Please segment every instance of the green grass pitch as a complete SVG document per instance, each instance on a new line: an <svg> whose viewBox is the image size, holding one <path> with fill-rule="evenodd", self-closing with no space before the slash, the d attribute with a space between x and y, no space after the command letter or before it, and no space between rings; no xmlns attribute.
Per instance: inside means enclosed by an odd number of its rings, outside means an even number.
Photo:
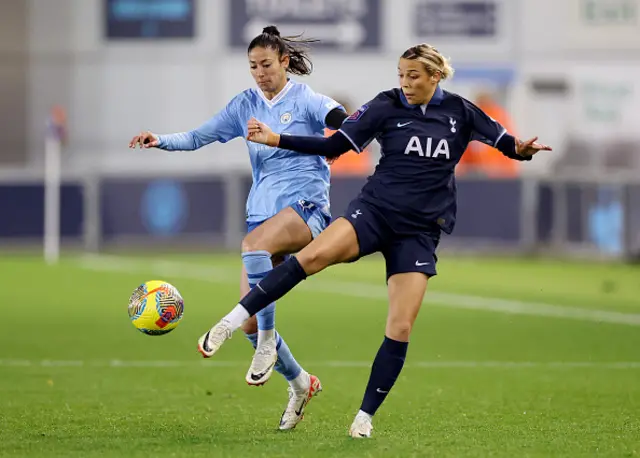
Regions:
<svg viewBox="0 0 640 458"><path fill-rule="evenodd" d="M83 457L102 456L269 457L362 456L367 457L482 456L640 456L640 269L629 266L533 260L468 258L444 254L413 332L406 368L374 421L374 436L369 440L348 439L347 430L360 403L372 360L383 337L386 309L383 262L377 257L333 268L307 281L278 303L277 326L303 367L321 378L325 390L309 404L305 420L292 432L277 432L278 420L287 400L286 383L277 373L263 388L248 387L243 380L253 351L240 332L211 360L204 361L196 351L196 339L237 302L240 261L238 255L195 255L83 257L67 256L57 266L46 266L36 256L0 255L3 323L0 333L0 456L37 456ZM185 300L185 316L175 332L159 337L144 336L129 323L126 307L129 295L142 281L160 278L177 286Z"/></svg>

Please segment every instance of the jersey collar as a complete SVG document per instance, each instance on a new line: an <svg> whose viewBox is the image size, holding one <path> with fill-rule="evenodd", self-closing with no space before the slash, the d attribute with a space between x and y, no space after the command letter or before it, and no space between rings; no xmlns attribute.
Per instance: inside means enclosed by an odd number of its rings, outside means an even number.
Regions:
<svg viewBox="0 0 640 458"><path fill-rule="evenodd" d="M440 86L438 85L435 90L434 94L428 104L429 105L440 105L444 98L444 92ZM400 88L400 97L402 102L404 106L408 108L415 109L423 106L418 105L413 105L409 104L404 95L404 94Z"/></svg>
<svg viewBox="0 0 640 458"><path fill-rule="evenodd" d="M267 105L270 109L274 106L282 100L283 100L286 95L295 83L290 79L289 79L284 87L274 98L270 100L266 98L263 92L259 89L257 90L259 94L262 99Z"/></svg>

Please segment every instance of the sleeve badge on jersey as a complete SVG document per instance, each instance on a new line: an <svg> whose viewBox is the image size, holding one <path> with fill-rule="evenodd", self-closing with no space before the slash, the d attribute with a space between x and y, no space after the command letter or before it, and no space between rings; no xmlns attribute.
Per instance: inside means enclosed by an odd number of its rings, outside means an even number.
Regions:
<svg viewBox="0 0 640 458"><path fill-rule="evenodd" d="M359 109L354 112L347 118L346 118L345 122L354 122L359 120L362 116L369 108L369 106L365 104L366 105L362 105Z"/></svg>

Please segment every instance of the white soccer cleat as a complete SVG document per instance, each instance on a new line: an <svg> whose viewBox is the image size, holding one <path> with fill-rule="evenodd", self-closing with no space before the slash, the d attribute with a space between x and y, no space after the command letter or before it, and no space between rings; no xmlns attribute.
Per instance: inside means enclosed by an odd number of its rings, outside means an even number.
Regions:
<svg viewBox="0 0 640 458"><path fill-rule="evenodd" d="M288 388L289 394L289 401L286 408L281 417L279 428L281 430L289 430L294 429L299 422L303 420L304 416L304 410L306 406L312 398L322 391L322 386L320 381L315 375L309 375L310 384L308 391L301 393L297 393L290 387Z"/></svg>
<svg viewBox="0 0 640 458"><path fill-rule="evenodd" d="M246 382L250 385L259 386L265 384L269 379L272 373L278 358L277 351L276 339L269 339L258 345L253 357L251 365L246 375Z"/></svg>
<svg viewBox="0 0 640 458"><path fill-rule="evenodd" d="M204 358L210 358L215 353L216 353L225 341L231 338L233 332L228 323L224 321L220 321L214 326L198 340L198 350Z"/></svg>
<svg viewBox="0 0 640 458"><path fill-rule="evenodd" d="M373 428L372 421L370 417L362 415L356 415L356 416L351 426L349 431L349 435L354 438L368 438L371 436Z"/></svg>

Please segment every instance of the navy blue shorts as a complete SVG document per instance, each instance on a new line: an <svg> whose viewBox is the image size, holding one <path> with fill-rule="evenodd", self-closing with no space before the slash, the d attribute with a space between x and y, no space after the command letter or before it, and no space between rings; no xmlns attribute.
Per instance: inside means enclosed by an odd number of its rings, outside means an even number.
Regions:
<svg viewBox="0 0 640 458"><path fill-rule="evenodd" d="M359 258L377 252L381 252L385 258L387 279L395 274L410 272L421 272L430 277L437 274L436 267L437 259L436 250L440 237L440 228L436 225L431 229L419 234L405 235L395 233L379 210L373 206L357 198L350 203L344 216L354 227L359 245Z"/></svg>

